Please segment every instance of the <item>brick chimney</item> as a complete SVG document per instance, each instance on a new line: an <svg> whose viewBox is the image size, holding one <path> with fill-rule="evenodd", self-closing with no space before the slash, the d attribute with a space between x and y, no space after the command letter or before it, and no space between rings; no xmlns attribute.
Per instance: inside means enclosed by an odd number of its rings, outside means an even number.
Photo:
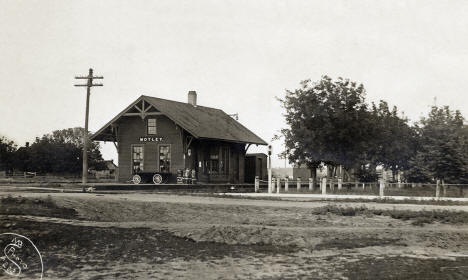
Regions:
<svg viewBox="0 0 468 280"><path fill-rule="evenodd" d="M194 106L197 106L197 95L196 91L189 91L188 94L188 104L190 104Z"/></svg>

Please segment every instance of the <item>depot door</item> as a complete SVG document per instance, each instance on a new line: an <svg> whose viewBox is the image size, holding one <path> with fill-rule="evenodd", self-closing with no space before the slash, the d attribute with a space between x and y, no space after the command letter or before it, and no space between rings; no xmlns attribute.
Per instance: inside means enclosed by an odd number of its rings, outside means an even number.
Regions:
<svg viewBox="0 0 468 280"><path fill-rule="evenodd" d="M235 149L231 149L231 160L232 172L230 182L233 183L239 183L239 155Z"/></svg>

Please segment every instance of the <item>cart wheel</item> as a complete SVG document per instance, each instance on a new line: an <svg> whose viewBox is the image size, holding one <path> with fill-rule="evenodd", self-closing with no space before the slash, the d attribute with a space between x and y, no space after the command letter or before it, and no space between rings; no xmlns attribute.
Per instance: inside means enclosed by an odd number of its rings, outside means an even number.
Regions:
<svg viewBox="0 0 468 280"><path fill-rule="evenodd" d="M163 180L162 176L160 174L156 174L153 176L153 180L154 184L161 184Z"/></svg>
<svg viewBox="0 0 468 280"><path fill-rule="evenodd" d="M135 174L132 178L133 183L135 184L139 184L141 181L141 176L136 174L136 176Z"/></svg>

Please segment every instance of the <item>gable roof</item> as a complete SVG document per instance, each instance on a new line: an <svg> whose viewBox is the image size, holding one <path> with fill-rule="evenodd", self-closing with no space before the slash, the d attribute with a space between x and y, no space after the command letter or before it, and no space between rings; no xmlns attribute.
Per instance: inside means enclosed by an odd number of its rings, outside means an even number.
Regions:
<svg viewBox="0 0 468 280"><path fill-rule="evenodd" d="M149 103L160 112L184 129L196 138L205 139L213 139L234 142L267 145L267 143L248 129L228 115L223 110L202 106L194 106L190 104L143 95L134 102L94 134L90 139L100 141L112 141L109 135L111 125L121 117L135 105L142 100Z"/></svg>

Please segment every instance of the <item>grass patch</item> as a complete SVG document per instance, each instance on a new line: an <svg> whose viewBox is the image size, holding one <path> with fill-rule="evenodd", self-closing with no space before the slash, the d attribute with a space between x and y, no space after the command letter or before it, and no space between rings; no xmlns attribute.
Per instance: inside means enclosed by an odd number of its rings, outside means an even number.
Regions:
<svg viewBox="0 0 468 280"><path fill-rule="evenodd" d="M461 201L439 200L434 199L432 200L421 200L411 199L397 200L389 198L380 198L376 199L336 199L332 201L337 202L357 202L361 203L370 202L374 203L395 204L405 204L428 205L434 205L455 206L464 206L468 205L468 202Z"/></svg>
<svg viewBox="0 0 468 280"><path fill-rule="evenodd" d="M43 216L47 217L68 218L76 218L78 214L75 209L59 207L49 194L46 199L32 198L26 198L21 196L15 197L10 195L0 199L0 214L7 215L22 215Z"/></svg>
<svg viewBox="0 0 468 280"><path fill-rule="evenodd" d="M345 279L368 279L391 280L400 279L429 280L445 280L449 279L456 280L468 279L468 271L467 266L468 258L445 259L427 258L396 257L389 257L379 258L366 256L355 262L347 262L343 268Z"/></svg>
<svg viewBox="0 0 468 280"><path fill-rule="evenodd" d="M345 239L337 239L339 238L329 239L325 240L319 244L315 248L316 250L335 249L349 249L362 248L372 246L377 246L404 245L404 243L401 243L399 239L380 238L364 237L359 238Z"/></svg>
<svg viewBox="0 0 468 280"><path fill-rule="evenodd" d="M422 226L422 225L437 222L448 224L468 224L468 213L461 211L436 210L432 211L425 210L421 211L393 210L384 210L370 209L364 206L356 207L341 207L330 205L329 206L319 207L312 210L312 214L317 215L323 215L332 214L340 216L356 216L360 215L369 216L375 215L382 216L388 216L394 219L398 219L408 221L408 220L412 221L412 224Z"/></svg>
<svg viewBox="0 0 468 280"><path fill-rule="evenodd" d="M364 199L352 198L331 198L327 199L319 198L306 198L308 199L300 198L268 197L239 196L233 196L228 194L210 193L196 193L190 192L180 193L172 192L169 194L182 195L191 195L222 198L257 200L286 201L311 202L309 201L320 202L332 202L371 203L394 204L404 204L427 205L433 205L456 206L468 206L468 201L461 201L439 200L435 199L431 200L423 200L411 199L397 200L389 198ZM308 192L304 192L304 194L308 194Z"/></svg>

